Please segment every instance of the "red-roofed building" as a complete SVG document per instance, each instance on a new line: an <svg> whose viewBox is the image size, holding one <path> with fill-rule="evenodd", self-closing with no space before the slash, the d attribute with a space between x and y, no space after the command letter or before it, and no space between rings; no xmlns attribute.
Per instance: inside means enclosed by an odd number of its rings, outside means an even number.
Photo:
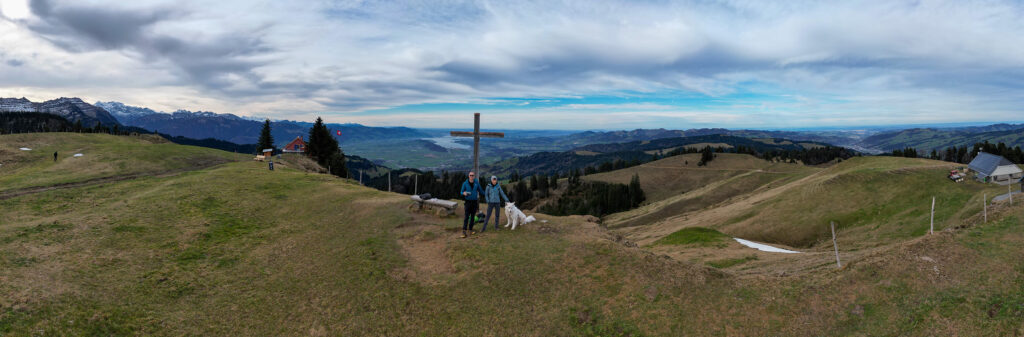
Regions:
<svg viewBox="0 0 1024 337"><path fill-rule="evenodd" d="M296 153L305 152L306 144L300 135L297 138L289 143L283 147L283 152L290 153Z"/></svg>

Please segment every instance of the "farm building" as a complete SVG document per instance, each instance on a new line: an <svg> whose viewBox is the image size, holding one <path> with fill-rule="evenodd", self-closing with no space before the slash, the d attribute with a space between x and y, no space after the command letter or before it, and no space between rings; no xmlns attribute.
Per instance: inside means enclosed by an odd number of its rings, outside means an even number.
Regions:
<svg viewBox="0 0 1024 337"><path fill-rule="evenodd" d="M968 168L976 172L976 177L979 181L988 182L993 182L1003 185L1019 182L1024 174L1024 172L1019 167L1003 157L983 152L979 152L977 156L969 163Z"/></svg>
<svg viewBox="0 0 1024 337"><path fill-rule="evenodd" d="M283 147L283 152L287 153L291 153L304 152L305 150L306 144L300 135L298 137Z"/></svg>

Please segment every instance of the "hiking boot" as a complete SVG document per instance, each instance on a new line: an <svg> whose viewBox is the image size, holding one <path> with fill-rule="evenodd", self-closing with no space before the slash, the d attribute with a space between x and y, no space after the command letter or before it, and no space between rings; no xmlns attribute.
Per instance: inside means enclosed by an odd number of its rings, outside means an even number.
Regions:
<svg viewBox="0 0 1024 337"><path fill-rule="evenodd" d="M464 230L461 235L461 238L466 238L467 236L467 234Z"/></svg>
<svg viewBox="0 0 1024 337"><path fill-rule="evenodd" d="M470 233L471 235L475 235L478 233L475 231L471 231Z"/></svg>

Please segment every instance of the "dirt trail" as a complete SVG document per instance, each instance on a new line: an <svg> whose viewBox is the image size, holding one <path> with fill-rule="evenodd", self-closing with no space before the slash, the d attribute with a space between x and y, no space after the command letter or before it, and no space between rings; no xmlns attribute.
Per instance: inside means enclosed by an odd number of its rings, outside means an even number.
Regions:
<svg viewBox="0 0 1024 337"><path fill-rule="evenodd" d="M762 169L744 168L735 169L713 168L702 168L679 166L672 166L650 165L649 164L641 166L644 168L670 169L681 170L694 170L717 171L731 171L754 172L776 174L788 174L794 172L780 171L767 171Z"/></svg>
<svg viewBox="0 0 1024 337"><path fill-rule="evenodd" d="M774 197L795 187L804 185L814 180L823 179L838 174L834 172L819 171L798 180L773 188L768 189L732 200L733 202L722 206L684 214L666 219L650 225L625 228L618 231L630 240L642 245L649 244L660 238L686 227L697 226L705 227L714 224L719 224L740 214L759 203Z"/></svg>
<svg viewBox="0 0 1024 337"><path fill-rule="evenodd" d="M705 185L692 191L648 204L635 209L610 215L605 218L603 223L606 227L613 228L619 227L623 224L644 216L648 214L670 206L680 201L698 198L708 192L741 178L752 175L755 171L750 171Z"/></svg>
<svg viewBox="0 0 1024 337"><path fill-rule="evenodd" d="M624 228L616 231L630 240L642 245L649 244L660 238L670 234L683 228L696 226L707 227L723 223L739 215L744 214L751 208L762 202L777 196L796 187L819 183L856 169L858 167L851 167L844 170L824 170L813 173L805 177L777 187L755 191L745 196L741 196L730 200L728 204L722 204L712 208L683 214L665 219L649 225ZM895 169L892 171L907 170L918 170L953 166L949 164L942 164L938 165L927 165Z"/></svg>

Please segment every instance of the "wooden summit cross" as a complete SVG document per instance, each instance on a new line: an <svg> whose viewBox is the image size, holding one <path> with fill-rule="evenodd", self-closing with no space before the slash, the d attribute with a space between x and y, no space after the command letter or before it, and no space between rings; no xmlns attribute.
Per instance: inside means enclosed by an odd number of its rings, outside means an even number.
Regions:
<svg viewBox="0 0 1024 337"><path fill-rule="evenodd" d="M504 138L504 133L496 132L480 132L480 113L474 113L474 132L455 131L451 131L450 134L453 137L474 137L473 148L473 170L478 176L482 177L478 170L479 158L479 146L480 138Z"/></svg>

